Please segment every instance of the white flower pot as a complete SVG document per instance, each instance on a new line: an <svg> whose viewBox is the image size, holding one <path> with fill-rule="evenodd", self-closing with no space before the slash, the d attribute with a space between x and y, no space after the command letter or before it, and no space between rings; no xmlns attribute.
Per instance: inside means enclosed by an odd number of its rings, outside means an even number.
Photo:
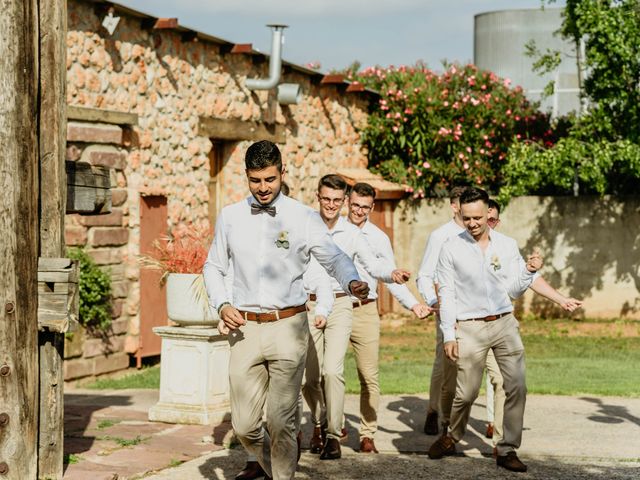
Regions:
<svg viewBox="0 0 640 480"><path fill-rule="evenodd" d="M211 327L216 326L219 319L216 311L210 308L206 294L203 290L200 294L201 298L197 298L199 289L204 289L203 285L201 275L197 274L186 274L172 273L167 276L166 286L167 304L168 315L169 319L181 326L201 326Z"/></svg>

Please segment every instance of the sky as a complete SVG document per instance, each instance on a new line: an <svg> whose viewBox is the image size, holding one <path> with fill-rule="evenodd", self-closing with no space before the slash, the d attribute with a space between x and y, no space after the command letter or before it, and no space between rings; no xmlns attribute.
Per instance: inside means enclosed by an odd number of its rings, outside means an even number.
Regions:
<svg viewBox="0 0 640 480"><path fill-rule="evenodd" d="M475 14L497 10L521 8L540 8L541 0L178 0L116 0L116 2L158 17L177 17L179 24L235 43L252 43L254 48L266 54L270 52L271 31L265 25L271 23L287 24L283 54L284 60L301 65L319 61L323 72L346 67L356 60L360 61L363 67L371 66L408 65L423 59L431 69L439 69L442 60L465 62L473 61L473 26Z"/></svg>

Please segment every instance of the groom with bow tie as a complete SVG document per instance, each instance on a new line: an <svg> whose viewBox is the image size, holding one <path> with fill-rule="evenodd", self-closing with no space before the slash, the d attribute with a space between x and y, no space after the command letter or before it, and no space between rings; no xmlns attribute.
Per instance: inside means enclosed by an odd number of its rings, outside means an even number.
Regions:
<svg viewBox="0 0 640 480"><path fill-rule="evenodd" d="M312 209L280 193L285 171L278 146L268 141L259 141L249 147L245 156L246 173L251 194L248 198L223 208L216 223L215 234L203 272L210 303L219 312L221 333L228 334L231 352L229 369L232 425L243 446L257 457L258 461L270 478L288 480L294 477L297 462L296 419L297 402L305 364L309 332L302 275L306 271L312 254L346 291L361 299L367 298L369 286L360 280L352 260L336 246L323 222ZM224 277L231 272L233 280L230 297L226 293ZM267 429L262 428L262 418L266 402Z"/></svg>

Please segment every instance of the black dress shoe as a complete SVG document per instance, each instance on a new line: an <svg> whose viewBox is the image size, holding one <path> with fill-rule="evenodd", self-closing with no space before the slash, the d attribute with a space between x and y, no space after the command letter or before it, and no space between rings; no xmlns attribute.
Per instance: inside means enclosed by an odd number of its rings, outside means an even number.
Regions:
<svg viewBox="0 0 640 480"><path fill-rule="evenodd" d="M341 458L341 450L340 443L337 439L331 438L327 438L322 451L320 455L320 460L330 460L337 459Z"/></svg>
<svg viewBox="0 0 640 480"><path fill-rule="evenodd" d="M248 461L243 470L236 475L235 480L252 480L261 478L270 479L265 473L263 469L257 461Z"/></svg>
<svg viewBox="0 0 640 480"><path fill-rule="evenodd" d="M437 435L439 430L438 423L438 414L436 410L428 412L425 420L424 429L424 433L428 435Z"/></svg>
<svg viewBox="0 0 640 480"><path fill-rule="evenodd" d="M496 459L497 466L502 467L510 471L517 472L527 472L527 466L519 460L515 451L511 451L504 455L498 455Z"/></svg>

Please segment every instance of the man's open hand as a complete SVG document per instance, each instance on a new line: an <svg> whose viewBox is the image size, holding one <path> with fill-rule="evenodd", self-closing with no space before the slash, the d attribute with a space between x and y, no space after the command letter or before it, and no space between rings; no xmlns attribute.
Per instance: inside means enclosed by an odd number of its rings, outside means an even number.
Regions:
<svg viewBox="0 0 640 480"><path fill-rule="evenodd" d="M369 294L369 287L367 283L362 281L354 280L349 283L349 288L352 295L361 300L363 300L367 298Z"/></svg>
<svg viewBox="0 0 640 480"><path fill-rule="evenodd" d="M560 304L561 306L565 311L572 312L581 307L583 303L583 302L574 298L565 298Z"/></svg>
<svg viewBox="0 0 640 480"><path fill-rule="evenodd" d="M529 272L536 272L541 269L543 264L543 260L540 252L538 248L534 248L533 253L527 257L527 261L526 266Z"/></svg>

